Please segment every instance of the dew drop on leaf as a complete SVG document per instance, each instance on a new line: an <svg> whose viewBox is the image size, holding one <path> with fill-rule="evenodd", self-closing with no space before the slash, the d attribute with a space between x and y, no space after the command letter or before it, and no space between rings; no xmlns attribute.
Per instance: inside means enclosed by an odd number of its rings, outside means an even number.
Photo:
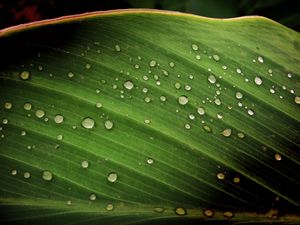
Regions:
<svg viewBox="0 0 300 225"><path fill-rule="evenodd" d="M21 136L26 136L26 131L22 130L24 131L21 131Z"/></svg>
<svg viewBox="0 0 300 225"><path fill-rule="evenodd" d="M113 210L114 207L113 204L109 203L108 205L107 203L106 210L109 211Z"/></svg>
<svg viewBox="0 0 300 225"><path fill-rule="evenodd" d="M44 117L45 113L44 111L39 109L40 110L37 110L35 114L36 116L36 117L40 118Z"/></svg>
<svg viewBox="0 0 300 225"><path fill-rule="evenodd" d="M205 109L202 107L198 107L197 109L197 113L200 115L204 115L205 113Z"/></svg>
<svg viewBox="0 0 300 225"><path fill-rule="evenodd" d="M151 158L148 158L147 160L147 164L152 165L154 162L155 161Z"/></svg>
<svg viewBox="0 0 300 225"><path fill-rule="evenodd" d="M247 115L253 116L254 115L254 111L252 109L248 109L247 113L249 114Z"/></svg>
<svg viewBox="0 0 300 225"><path fill-rule="evenodd" d="M57 140L63 140L63 136L64 135L61 134L57 135Z"/></svg>
<svg viewBox="0 0 300 225"><path fill-rule="evenodd" d="M178 82L176 82L174 86L175 86L176 89L180 89L181 88L181 84Z"/></svg>
<svg viewBox="0 0 300 225"><path fill-rule="evenodd" d="M180 96L179 95L178 101L180 105L186 105L189 101L188 97L184 95Z"/></svg>
<svg viewBox="0 0 300 225"><path fill-rule="evenodd" d="M199 60L201 59L201 56L197 54L195 57L198 61Z"/></svg>
<svg viewBox="0 0 300 225"><path fill-rule="evenodd" d="M245 134L241 132L238 132L237 134L238 138L243 139L245 136Z"/></svg>
<svg viewBox="0 0 300 225"><path fill-rule="evenodd" d="M17 171L18 170L15 169L11 170L11 175L15 176L16 174L17 176Z"/></svg>
<svg viewBox="0 0 300 225"><path fill-rule="evenodd" d="M28 111L31 110L32 106L32 104L30 103L25 103L23 107L24 109Z"/></svg>
<svg viewBox="0 0 300 225"><path fill-rule="evenodd" d="M217 55L213 55L213 59L216 61L219 61L220 59L221 58Z"/></svg>
<svg viewBox="0 0 300 225"><path fill-rule="evenodd" d="M70 71L71 72L67 72L69 73L67 74L69 78L70 78L74 77L74 73Z"/></svg>
<svg viewBox="0 0 300 225"><path fill-rule="evenodd" d="M113 183L117 181L118 177L117 173L113 172L112 172L108 174L107 179L109 182Z"/></svg>
<svg viewBox="0 0 300 225"><path fill-rule="evenodd" d="M119 51L120 53L121 49L119 45L115 45L115 49L118 53Z"/></svg>
<svg viewBox="0 0 300 225"><path fill-rule="evenodd" d="M53 175L52 172L46 170L42 172L42 179L46 181L51 181L53 179Z"/></svg>
<svg viewBox="0 0 300 225"><path fill-rule="evenodd" d="M259 86L263 83L263 82L261 78L262 77L256 76L254 79L255 84Z"/></svg>
<svg viewBox="0 0 300 225"><path fill-rule="evenodd" d="M236 92L236 95L235 95L237 99L242 99L243 98L243 94L240 92Z"/></svg>
<svg viewBox="0 0 300 225"><path fill-rule="evenodd" d="M230 130L232 129L226 128L228 129L224 129L222 132L222 135L225 137L229 137L230 136L232 131Z"/></svg>
<svg viewBox="0 0 300 225"><path fill-rule="evenodd" d="M275 159L278 161L281 161L282 160L282 156L280 154L276 153L275 155Z"/></svg>
<svg viewBox="0 0 300 225"><path fill-rule="evenodd" d="M83 119L81 124L82 124L83 127L87 129L92 129L93 128L95 124L94 120L89 117L87 117Z"/></svg>
<svg viewBox="0 0 300 225"><path fill-rule="evenodd" d="M85 66L86 69L90 69L91 68L91 64L87 63Z"/></svg>
<svg viewBox="0 0 300 225"><path fill-rule="evenodd" d="M59 124L63 122L64 121L64 117L62 115L58 114L56 115L55 115L54 119L55 123Z"/></svg>
<svg viewBox="0 0 300 225"><path fill-rule="evenodd" d="M261 55L260 57L259 55L258 60L260 63L264 63L264 59Z"/></svg>
<svg viewBox="0 0 300 225"><path fill-rule="evenodd" d="M214 213L214 211L210 209L205 209L203 212L203 214L207 217L213 217Z"/></svg>
<svg viewBox="0 0 300 225"><path fill-rule="evenodd" d="M67 203L67 205L72 205L72 201L70 200L68 200Z"/></svg>
<svg viewBox="0 0 300 225"><path fill-rule="evenodd" d="M3 124L8 124L8 119L4 118L2 121Z"/></svg>
<svg viewBox="0 0 300 225"><path fill-rule="evenodd" d="M128 80L124 82L123 86L128 90L129 90L133 89L134 85L132 82L133 81Z"/></svg>
<svg viewBox="0 0 300 225"><path fill-rule="evenodd" d="M170 62L169 65L172 69L173 68L175 67L175 63L174 62Z"/></svg>
<svg viewBox="0 0 300 225"><path fill-rule="evenodd" d="M208 81L212 84L214 84L216 81L216 77L213 75L209 75L208 77Z"/></svg>
<svg viewBox="0 0 300 225"><path fill-rule="evenodd" d="M107 130L111 130L113 127L114 123L112 121L108 120L106 120L104 124L104 125Z"/></svg>
<svg viewBox="0 0 300 225"><path fill-rule="evenodd" d="M233 182L235 183L239 183L240 182L240 178L238 177L234 177Z"/></svg>
<svg viewBox="0 0 300 225"><path fill-rule="evenodd" d="M218 173L217 176L218 179L223 180L225 179L225 174L223 173Z"/></svg>
<svg viewBox="0 0 300 225"><path fill-rule="evenodd" d="M294 100L296 104L300 104L300 96L296 96L294 99Z"/></svg>
<svg viewBox="0 0 300 225"><path fill-rule="evenodd" d="M31 176L32 175L28 172L24 172L23 176L25 179L29 179Z"/></svg>
<svg viewBox="0 0 300 225"><path fill-rule="evenodd" d="M156 207L152 210L154 210L154 212L160 213L164 212L165 209L161 207Z"/></svg>
<svg viewBox="0 0 300 225"><path fill-rule="evenodd" d="M151 60L149 63L150 68L151 67L155 67L157 63L156 62L155 60Z"/></svg>
<svg viewBox="0 0 300 225"><path fill-rule="evenodd" d="M182 216L186 215L186 210L184 208L180 207L179 207L175 209L175 213L180 216Z"/></svg>
<svg viewBox="0 0 300 225"><path fill-rule="evenodd" d="M242 72L240 68L237 68L236 71L238 74L241 74Z"/></svg>
<svg viewBox="0 0 300 225"><path fill-rule="evenodd" d="M226 211L223 213L224 217L231 218L234 216L233 212L229 211Z"/></svg>
<svg viewBox="0 0 300 225"><path fill-rule="evenodd" d="M194 51L197 51L199 48L197 44L192 44L192 46L191 46Z"/></svg>
<svg viewBox="0 0 300 225"><path fill-rule="evenodd" d="M203 128L207 133L211 133L212 131L211 127L207 125L204 125Z"/></svg>
<svg viewBox="0 0 300 225"><path fill-rule="evenodd" d="M95 104L96 108L101 108L102 107L102 103L98 102Z"/></svg>
<svg viewBox="0 0 300 225"><path fill-rule="evenodd" d="M83 160L81 163L81 167L85 169L89 167L89 162L87 160Z"/></svg>
<svg viewBox="0 0 300 225"><path fill-rule="evenodd" d="M89 198L91 201L95 201L96 199L96 195L93 193L91 193L89 197Z"/></svg>
<svg viewBox="0 0 300 225"><path fill-rule="evenodd" d="M20 79L24 80L28 80L30 76L30 73L27 71L22 71L19 76L20 76Z"/></svg>
<svg viewBox="0 0 300 225"><path fill-rule="evenodd" d="M161 97L160 95L160 101L165 102L166 101L166 97L162 95Z"/></svg>
<svg viewBox="0 0 300 225"><path fill-rule="evenodd" d="M11 109L13 105L12 104L11 102L5 102L4 104L4 108L7 109Z"/></svg>

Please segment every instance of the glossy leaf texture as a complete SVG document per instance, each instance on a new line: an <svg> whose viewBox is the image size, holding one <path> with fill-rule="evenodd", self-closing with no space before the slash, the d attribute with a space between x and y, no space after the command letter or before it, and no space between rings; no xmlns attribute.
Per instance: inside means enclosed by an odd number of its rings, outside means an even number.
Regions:
<svg viewBox="0 0 300 225"><path fill-rule="evenodd" d="M112 225L145 224L198 224L203 221L209 224L299 223L300 199L299 108L300 34L268 19L260 17L249 17L224 20L211 19L185 14L160 11L134 10L103 13L93 13L36 23L0 31L1 62L0 75L0 136L0 180L1 224L108 224Z"/></svg>

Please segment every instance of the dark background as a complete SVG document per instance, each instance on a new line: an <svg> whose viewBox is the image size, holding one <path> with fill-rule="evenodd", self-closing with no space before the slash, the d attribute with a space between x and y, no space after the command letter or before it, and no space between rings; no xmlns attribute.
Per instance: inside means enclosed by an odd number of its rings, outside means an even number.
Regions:
<svg viewBox="0 0 300 225"><path fill-rule="evenodd" d="M204 16L220 18L225 18L249 15L260 15L270 18L295 30L300 31L300 0L47 0L0 0L0 29L14 25L45 19L74 14L102 10L129 8L150 8L172 10L191 13Z"/></svg>

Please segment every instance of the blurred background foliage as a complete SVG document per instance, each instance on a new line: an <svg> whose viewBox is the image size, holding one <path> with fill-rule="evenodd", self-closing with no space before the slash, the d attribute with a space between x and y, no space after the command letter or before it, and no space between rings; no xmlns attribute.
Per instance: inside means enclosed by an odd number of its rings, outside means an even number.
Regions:
<svg viewBox="0 0 300 225"><path fill-rule="evenodd" d="M270 18L295 30L300 31L300 0L0 0L0 29L14 25L34 21L62 16L93 11L114 9L131 8L150 8L179 11L191 13L203 16L219 18L227 18L248 15L260 15Z"/></svg>

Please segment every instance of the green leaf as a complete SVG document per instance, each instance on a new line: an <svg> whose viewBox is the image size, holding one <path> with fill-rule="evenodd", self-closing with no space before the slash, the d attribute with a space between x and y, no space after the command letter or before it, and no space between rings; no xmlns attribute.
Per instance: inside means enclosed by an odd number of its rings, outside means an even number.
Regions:
<svg viewBox="0 0 300 225"><path fill-rule="evenodd" d="M300 199L299 108L300 34L268 19L260 17L248 17L225 20L219 20L172 12L135 10L94 13L34 23L0 31L1 64L0 69L0 117L1 121L0 140L0 186L1 224L108 224L112 225L145 224L199 224L202 220L212 224L255 223L299 223Z"/></svg>

